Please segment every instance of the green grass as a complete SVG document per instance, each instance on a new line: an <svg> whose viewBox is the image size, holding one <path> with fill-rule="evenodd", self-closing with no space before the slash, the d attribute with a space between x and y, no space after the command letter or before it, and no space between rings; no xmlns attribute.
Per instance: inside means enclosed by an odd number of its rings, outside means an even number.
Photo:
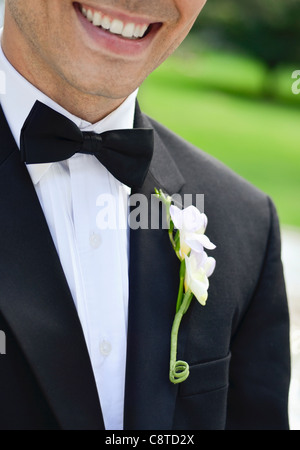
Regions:
<svg viewBox="0 0 300 450"><path fill-rule="evenodd" d="M265 69L262 64L242 58L212 55L203 62L205 68L201 73L201 58L183 58L177 55L169 60L151 75L140 90L139 100L143 110L183 137L219 159L272 197L276 204L282 224L300 226L300 109L297 105L298 95L296 100L285 87L291 86L290 72L281 68L280 76L273 79L273 87L279 79L283 80L277 101L266 100L262 98L265 80ZM221 70L216 74L217 61L222 61ZM283 98L290 103L281 103Z"/></svg>

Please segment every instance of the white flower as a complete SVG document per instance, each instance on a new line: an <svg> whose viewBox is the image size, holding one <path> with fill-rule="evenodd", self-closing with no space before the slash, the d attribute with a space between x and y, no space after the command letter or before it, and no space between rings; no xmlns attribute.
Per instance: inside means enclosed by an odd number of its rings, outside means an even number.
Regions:
<svg viewBox="0 0 300 450"><path fill-rule="evenodd" d="M208 221L207 216L199 211L195 206L191 206L182 210L173 205L170 208L170 215L176 229L180 230L180 253L183 258L189 254L191 250L198 252L202 252L204 248L211 250L215 249L216 247L204 233L206 229Z"/></svg>
<svg viewBox="0 0 300 450"><path fill-rule="evenodd" d="M216 262L214 258L208 256L204 251L199 253L192 250L190 256L185 257L186 268L185 285L185 289L191 291L197 299L201 305L205 306L208 296L209 281L208 279L214 271L216 266Z"/></svg>
<svg viewBox="0 0 300 450"><path fill-rule="evenodd" d="M176 307L176 313L172 327L171 338L170 367L169 379L172 383L177 384L185 381L189 375L189 365L185 361L177 360L178 332L183 315L187 312L194 296L195 296L201 305L205 306L208 298L209 278L215 270L216 262L214 258L208 256L204 250L204 247L213 251L216 247L208 238L205 234L208 221L207 216L203 214L195 207L191 206L182 210L171 204L172 199L164 194L163 191L155 188L155 194L157 198L162 200L166 207L167 219L170 225L168 231L170 240L173 248L177 256L181 262L180 267L180 281Z"/></svg>

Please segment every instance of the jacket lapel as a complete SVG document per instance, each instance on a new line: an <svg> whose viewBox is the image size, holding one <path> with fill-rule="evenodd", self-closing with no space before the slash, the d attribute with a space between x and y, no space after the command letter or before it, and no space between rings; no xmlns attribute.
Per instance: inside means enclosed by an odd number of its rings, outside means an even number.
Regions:
<svg viewBox="0 0 300 450"><path fill-rule="evenodd" d="M55 248L36 194L26 169L20 159L19 152L0 108L0 227L0 246L1 250L0 269L1 288L0 293L0 305L1 311L13 331L42 390L62 429L104 429L103 420L92 370L81 327L73 301Z"/></svg>
<svg viewBox="0 0 300 450"><path fill-rule="evenodd" d="M179 262L171 247L167 231L160 229L131 229L130 240L130 288L127 365L125 399L125 429L168 429L172 428L173 417L177 392L178 388L169 382L170 335L175 312L175 307L178 289ZM184 183L183 178L164 144L156 132L154 154L150 169L143 188L137 193L145 195L149 203L155 187L160 188L171 195L179 192ZM150 121L137 110L136 127L151 127ZM149 216L149 225L151 217L151 210Z"/></svg>

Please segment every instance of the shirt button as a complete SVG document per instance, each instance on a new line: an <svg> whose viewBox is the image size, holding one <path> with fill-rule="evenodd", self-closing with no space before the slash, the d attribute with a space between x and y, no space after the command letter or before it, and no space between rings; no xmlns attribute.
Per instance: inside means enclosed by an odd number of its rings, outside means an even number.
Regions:
<svg viewBox="0 0 300 450"><path fill-rule="evenodd" d="M100 235L94 232L90 234L89 243L90 241L90 246L94 249L98 249L100 247L101 243L101 239Z"/></svg>
<svg viewBox="0 0 300 450"><path fill-rule="evenodd" d="M112 349L111 343L109 341L103 340L100 345L100 352L103 356L107 356L111 353Z"/></svg>

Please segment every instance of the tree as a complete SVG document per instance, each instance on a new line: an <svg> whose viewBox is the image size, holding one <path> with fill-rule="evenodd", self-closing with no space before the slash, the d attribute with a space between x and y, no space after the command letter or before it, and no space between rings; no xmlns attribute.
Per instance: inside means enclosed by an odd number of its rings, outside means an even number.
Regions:
<svg viewBox="0 0 300 450"><path fill-rule="evenodd" d="M198 34L214 47L240 50L265 61L270 68L276 66L280 63L292 63L300 60L300 0L209 0L195 25L194 32Z"/></svg>

